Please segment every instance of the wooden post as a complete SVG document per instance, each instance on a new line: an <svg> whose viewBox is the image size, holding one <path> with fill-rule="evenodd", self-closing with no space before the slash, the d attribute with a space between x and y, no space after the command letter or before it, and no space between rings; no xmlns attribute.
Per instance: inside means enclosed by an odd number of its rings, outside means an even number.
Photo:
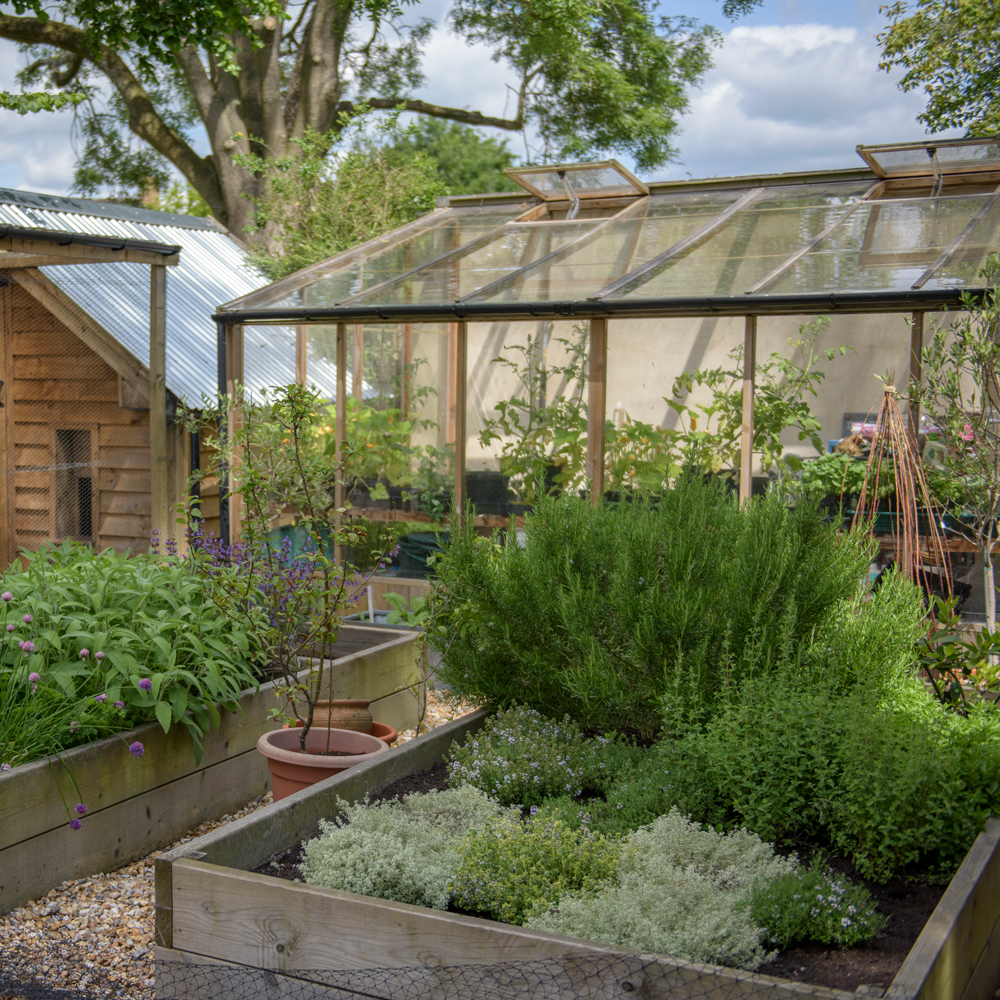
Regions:
<svg viewBox="0 0 1000 1000"><path fill-rule="evenodd" d="M244 384L244 327L240 325L229 325L226 330L227 344L227 391L233 400L236 396L238 388ZM237 541L241 535L243 518L243 509L242 498L238 492L231 492L229 506L231 542ZM230 440L242 424L235 409L230 409L228 419ZM239 456L234 454L232 460L232 468L239 467Z"/></svg>
<svg viewBox="0 0 1000 1000"><path fill-rule="evenodd" d="M457 367L457 323L450 323L448 335L447 398L447 416L446 441L454 441L456 437L456 395L457 379L456 375Z"/></svg>
<svg viewBox="0 0 1000 1000"><path fill-rule="evenodd" d="M912 316L910 346L910 374L909 378L911 386L920 386L922 381L922 355L924 324L924 312L914 312ZM911 436L916 444L919 434L920 410L920 403L919 396L911 389L909 398L908 417L909 428Z"/></svg>
<svg viewBox="0 0 1000 1000"><path fill-rule="evenodd" d="M590 331L588 360L587 475L591 485L590 500L596 507L604 496L604 474L605 428L607 397L607 319L593 317L590 321Z"/></svg>
<svg viewBox="0 0 1000 1000"><path fill-rule="evenodd" d="M746 316L745 321L744 365L740 462L740 483L739 492L741 505L750 499L752 488L752 472L753 450L755 373L757 334L757 316Z"/></svg>
<svg viewBox="0 0 1000 1000"><path fill-rule="evenodd" d="M150 265L150 334L149 385L151 529L159 532L162 542L172 537L169 498L169 477L165 370L166 364L166 265Z"/></svg>
<svg viewBox="0 0 1000 1000"><path fill-rule="evenodd" d="M352 384L352 395L359 401L363 399L364 328L362 324L355 324L353 330Z"/></svg>
<svg viewBox="0 0 1000 1000"><path fill-rule="evenodd" d="M341 323L336 326L336 388L335 411L335 481L334 500L335 508L334 525L335 535L339 534L342 522L342 515L338 512L344 505L345 500L343 471L341 465L343 458L343 442L346 435L346 400L347 396L346 381L347 368L346 347L347 333L345 324ZM339 564L343 565L344 554L339 543L335 548L335 558Z"/></svg>
<svg viewBox="0 0 1000 1000"><path fill-rule="evenodd" d="M301 325L296 327L296 382L304 388L307 384L307 328Z"/></svg>
<svg viewBox="0 0 1000 1000"><path fill-rule="evenodd" d="M219 413L217 425L219 459L217 464L218 474L219 530L220 541L228 545L231 541L229 500L228 495L229 481L228 468L224 457L228 434L228 414ZM219 320L217 326L217 391L220 408L222 400L228 390L228 328L224 322Z"/></svg>
<svg viewBox="0 0 1000 1000"><path fill-rule="evenodd" d="M464 515L465 481L466 426L468 329L466 321L456 323L455 348L455 389L453 397L454 405L454 478L453 519L456 527L460 527Z"/></svg>
<svg viewBox="0 0 1000 1000"><path fill-rule="evenodd" d="M409 417L409 411L411 396L411 384L416 373L410 369L413 364L413 325L405 322L402 333L402 361L403 367L401 393L401 407L404 419Z"/></svg>

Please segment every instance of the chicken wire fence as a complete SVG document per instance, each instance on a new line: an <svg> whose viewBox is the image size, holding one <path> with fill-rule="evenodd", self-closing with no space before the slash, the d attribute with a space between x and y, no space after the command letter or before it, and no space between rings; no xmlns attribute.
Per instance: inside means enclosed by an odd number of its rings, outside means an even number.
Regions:
<svg viewBox="0 0 1000 1000"><path fill-rule="evenodd" d="M217 964L194 964L172 961L157 961L155 987L137 987L118 982L106 972L83 968L62 981L55 967L43 972L37 963L12 962L6 955L0 961L0 999L5 1000L147 1000L206 1000L213 997L228 1000L358 1000L521 1000L608 1000L634 997L682 1000L779 1000L793 997L832 997L835 993L824 987L777 981L766 976L668 960L653 955L612 955L596 953L551 960L392 968L284 971ZM883 988L868 987L865 996L882 996Z"/></svg>
<svg viewBox="0 0 1000 1000"><path fill-rule="evenodd" d="M146 551L152 526L151 445L148 370L150 317L150 268L131 264L90 264L0 270L0 555L9 563L20 553L69 539L91 545L97 550ZM167 460L177 481L180 436L172 426L166 434ZM168 486L160 509L177 500L177 489ZM173 415L168 392L168 424Z"/></svg>

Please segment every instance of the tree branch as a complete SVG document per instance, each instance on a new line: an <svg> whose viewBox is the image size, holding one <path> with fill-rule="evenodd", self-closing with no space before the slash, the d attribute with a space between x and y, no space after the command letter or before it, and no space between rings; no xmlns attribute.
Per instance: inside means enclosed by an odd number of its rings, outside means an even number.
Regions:
<svg viewBox="0 0 1000 1000"><path fill-rule="evenodd" d="M342 101L337 105L337 112L351 113L357 105L366 105L374 109L393 109L397 108L434 117L460 122L472 126L492 127L514 131L519 131L524 127L523 108L519 101L518 116L512 119L498 118L484 115L476 111L438 106L421 100L384 98L359 98L356 102Z"/></svg>

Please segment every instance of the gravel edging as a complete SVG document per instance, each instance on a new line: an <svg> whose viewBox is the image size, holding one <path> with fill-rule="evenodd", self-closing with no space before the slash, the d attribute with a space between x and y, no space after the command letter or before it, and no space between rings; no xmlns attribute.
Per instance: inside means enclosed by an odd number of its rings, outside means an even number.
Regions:
<svg viewBox="0 0 1000 1000"><path fill-rule="evenodd" d="M12 980L24 983L24 996L44 996L46 991L65 990L124 1000L155 1000L153 949L154 917L154 860L168 851L269 805L273 799L269 793L246 804L242 809L199 825L174 843L120 869L66 882L39 898L0 916L0 996L16 998L18 992L11 992ZM428 694L426 714L420 726L400 733L396 746L465 714L475 708L431 690Z"/></svg>

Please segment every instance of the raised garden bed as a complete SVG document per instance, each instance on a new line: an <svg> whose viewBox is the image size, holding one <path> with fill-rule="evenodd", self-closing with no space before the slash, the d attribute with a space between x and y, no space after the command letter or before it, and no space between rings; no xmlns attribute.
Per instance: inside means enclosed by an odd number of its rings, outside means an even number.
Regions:
<svg viewBox="0 0 1000 1000"><path fill-rule="evenodd" d="M165 734L157 722L65 752L61 759L49 758L22 765L0 776L0 913L41 895L62 881L113 869L170 843L201 822L230 812L269 789L270 780L265 760L255 749L259 736L276 725L268 716L276 704L272 683L243 693L240 714L222 713L221 727L205 734L203 759L196 766L188 733L178 725ZM420 712L420 668L417 638L414 633L347 626L338 641L339 658L333 661L334 689L339 697L369 698L374 719L402 730L416 725ZM64 801L71 807L80 800L90 808L80 830L70 829ZM137 740L146 750L140 759L133 758L125 748Z"/></svg>
<svg viewBox="0 0 1000 1000"><path fill-rule="evenodd" d="M633 993L646 997L790 997L803 994L831 998L857 995L769 976L673 959L442 911L428 909L279 879L252 870L318 832L318 820L336 814L339 802L353 802L441 762L450 746L483 726L487 713L479 711L157 859L156 883L158 996L186 1000L206 996L310 996L341 1000L358 995L385 997L615 997ZM990 1000L1000 982L1000 820L992 820L974 844L885 995L896 1000Z"/></svg>

